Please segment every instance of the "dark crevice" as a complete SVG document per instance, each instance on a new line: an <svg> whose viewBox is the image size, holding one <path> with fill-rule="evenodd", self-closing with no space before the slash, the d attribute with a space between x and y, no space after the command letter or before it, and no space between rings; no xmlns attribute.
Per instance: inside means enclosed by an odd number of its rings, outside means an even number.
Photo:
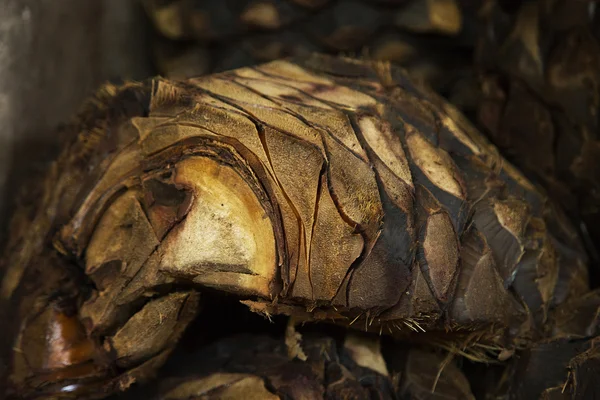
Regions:
<svg viewBox="0 0 600 400"><path fill-rule="evenodd" d="M308 277L309 283L311 287L312 300L314 301L314 286L312 280L311 270L312 266L310 261L312 252L312 242L315 236L315 232L319 210L319 205L322 193L323 187L325 183L326 179L326 174L327 164L328 163L324 162L321 169L318 182L316 196L316 201L313 214L313 222L311 228L311 241L310 246L305 247L307 254L307 261Z"/></svg>

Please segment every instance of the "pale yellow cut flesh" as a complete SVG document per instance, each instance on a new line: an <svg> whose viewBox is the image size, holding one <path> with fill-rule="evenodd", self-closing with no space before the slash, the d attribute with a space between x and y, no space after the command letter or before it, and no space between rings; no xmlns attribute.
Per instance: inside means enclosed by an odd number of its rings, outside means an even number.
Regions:
<svg viewBox="0 0 600 400"><path fill-rule="evenodd" d="M164 272L191 278L197 283L222 290L260 296L271 297L277 272L277 258L272 223L255 194L243 179L233 168L220 164L212 159L201 157L193 157L176 164L176 182L192 189L194 197L192 206L184 221L170 232L161 246L162 258L160 269Z"/></svg>

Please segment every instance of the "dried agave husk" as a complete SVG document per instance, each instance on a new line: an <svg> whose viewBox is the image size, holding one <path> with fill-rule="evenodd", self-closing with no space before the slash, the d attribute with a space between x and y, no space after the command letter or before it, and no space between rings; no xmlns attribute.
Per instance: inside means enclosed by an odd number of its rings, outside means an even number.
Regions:
<svg viewBox="0 0 600 400"><path fill-rule="evenodd" d="M395 385L397 398L402 399L406 398L424 400L458 399L473 400L476 399L471 390L470 384L464 373L458 366L457 358L453 354L433 350L429 348L416 348L412 346L405 346L403 350L398 344L390 348L386 348L386 359L388 359L388 367L391 371Z"/></svg>
<svg viewBox="0 0 600 400"><path fill-rule="evenodd" d="M318 45L333 48L338 51L347 51L365 44L378 29L389 26L405 31L419 33L435 33L455 36L460 34L464 24L463 19L464 10L474 9L482 1L432 0L371 1L306 1L286 0L278 2L262 1L231 1L227 6L204 0L163 1L159 0L141 0L158 32L163 36L172 40L220 41L258 32L275 32L291 28L304 33Z"/></svg>
<svg viewBox="0 0 600 400"><path fill-rule="evenodd" d="M489 1L482 14L483 19L477 54L480 95L475 97L475 103L465 109L471 112L500 151L530 177L547 188L550 195L559 201L579 227L582 234L589 239L588 250L596 267L600 261L597 248L600 243L599 217L600 191L599 149L600 121L598 110L600 106L600 26L595 1L537 0L510 9L502 8L502 2ZM593 278L598 279L597 266Z"/></svg>
<svg viewBox="0 0 600 400"><path fill-rule="evenodd" d="M144 398L171 400L194 398L219 399L223 398L280 399L340 399L396 399L409 398L417 400L434 399L474 399L467 380L453 361L444 363L445 356L429 348L402 349L394 344L394 358L390 363L384 359L378 337L349 333L339 337L309 331L301 334L297 332L296 346L302 350L302 357L290 356L289 343L282 338L259 335L238 335L218 340L210 345L185 354L175 354L163 368L160 378L152 384L135 389L125 394L125 399Z"/></svg>
<svg viewBox="0 0 600 400"><path fill-rule="evenodd" d="M238 335L222 339L197 351L173 358L165 367L167 372L154 384L132 391L129 398L146 397L161 399L187 399L193 396L210 399L235 398L278 399L285 398L292 399L395 398L394 388L390 374L379 366L385 367L380 351L371 345L371 339L358 338L337 340L327 335L311 333L307 335L298 334L297 345L303 353L300 357L290 356L290 345L283 339L260 335ZM363 362L365 358L382 360L376 364ZM361 355L357 356L352 352L361 349Z"/></svg>
<svg viewBox="0 0 600 400"><path fill-rule="evenodd" d="M482 1L457 0L345 1L233 1L224 5L208 0L187 0L179 1L141 0L158 37L154 43L155 63L160 73L169 78L187 78L247 66L291 56L305 56L312 52L327 52L333 54L361 55L371 59L392 61L410 70L413 75L441 89L449 85L470 66L474 44L478 9Z"/></svg>
<svg viewBox="0 0 600 400"><path fill-rule="evenodd" d="M600 389L600 385L597 381L597 372L600 365L598 358L598 338L590 340L572 339L559 339L541 342L521 353L514 366L512 373L510 391L510 398L519 399L594 399Z"/></svg>
<svg viewBox="0 0 600 400"><path fill-rule="evenodd" d="M11 346L3 350L11 364L6 386L15 396L100 397L149 378L167 358L198 309L202 292L234 296L257 313L288 315L301 322L331 323L440 347L476 361L488 361L558 334L588 336L592 322L569 330L558 322L589 292L585 253L575 231L559 210L450 105L434 93L413 83L403 72L386 64L315 55L183 81L161 79L104 88L69 129L78 134L48 173L37 212L29 221L19 213L14 219L23 237L14 237L4 261L6 270L0 293L3 309L17 330L3 332Z"/></svg>

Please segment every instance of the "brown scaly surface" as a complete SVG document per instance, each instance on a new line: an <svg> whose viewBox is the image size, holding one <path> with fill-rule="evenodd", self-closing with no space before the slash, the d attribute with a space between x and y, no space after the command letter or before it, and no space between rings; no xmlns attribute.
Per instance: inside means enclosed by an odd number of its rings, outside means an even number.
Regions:
<svg viewBox="0 0 600 400"><path fill-rule="evenodd" d="M230 0L223 2L207 0L141 0L158 37L154 39L154 60L160 74L170 78L197 76L256 64L291 56L304 56L315 51L334 54L364 55L377 60L389 60L407 67L414 76L426 80L441 89L451 84L471 63L476 36L477 12L483 0L278 0Z"/></svg>
<svg viewBox="0 0 600 400"><path fill-rule="evenodd" d="M588 248L594 257L596 279L600 278L598 247L600 243L600 104L600 16L597 9L597 2L592 0L537 0L507 12L494 1L489 1L482 13L483 29L479 37L477 60L481 95L471 110L486 134L502 152L525 173L546 187L550 195L559 200L574 221L581 221L582 234L591 238Z"/></svg>
<svg viewBox="0 0 600 400"><path fill-rule="evenodd" d="M542 184L567 210L585 239L595 264L600 267L600 228L599 134L600 80L600 22L596 0L535 0L531 1L481 0L319 1L232 1L224 5L201 0L161 1L143 0L144 5L160 37L156 44L156 58L159 71L167 77L180 77L230 69L315 50L359 54L371 59L391 61L408 69L412 75L426 81L474 119L503 154L530 178ZM595 281L600 279L600 272L594 272Z"/></svg>
<svg viewBox="0 0 600 400"><path fill-rule="evenodd" d="M362 54L377 60L389 60L408 69L414 76L425 80L459 105L472 114L502 153L533 179L538 181L570 211L570 217L586 224L579 227L583 235L592 237L588 250L593 253L595 263L599 263L600 223L600 185L597 159L600 151L598 145L600 94L600 48L596 0L538 0L525 2L501 0L464 1L456 0L351 1L233 1L223 4L200 0L160 1L147 0L143 3L161 39L155 42L158 71L168 77L179 77L216 72L312 51Z"/></svg>
<svg viewBox="0 0 600 400"><path fill-rule="evenodd" d="M540 340L593 336L596 332L597 293L589 292L585 254L573 228L543 194L506 161L453 107L431 92L414 85L403 72L384 64L315 55L183 81L159 79L103 89L69 129L78 136L49 170L36 212L29 216L26 209L15 216L13 238L3 261L5 272L0 293L5 320L18 321L3 331L4 360L10 360L3 373L8 393L18 397L101 397L146 379L165 361L197 311L203 292L234 296L259 314L288 314L300 321L324 321L442 347L475 360L502 359Z"/></svg>

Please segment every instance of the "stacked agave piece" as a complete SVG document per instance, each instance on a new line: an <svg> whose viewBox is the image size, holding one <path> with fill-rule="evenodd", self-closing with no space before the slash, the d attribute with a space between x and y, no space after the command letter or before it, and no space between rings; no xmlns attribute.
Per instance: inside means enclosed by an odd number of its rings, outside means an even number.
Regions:
<svg viewBox="0 0 600 400"><path fill-rule="evenodd" d="M480 69L478 80L480 91L476 106L466 107L489 137L511 161L546 188L553 198L557 199L578 225L589 244L588 249L597 265L600 240L600 173L598 159L600 155L600 15L596 10L596 2L584 1L545 1L527 3L510 16L493 3L481 13L489 34L480 36L476 61Z"/></svg>
<svg viewBox="0 0 600 400"><path fill-rule="evenodd" d="M427 0L379 1L224 1L179 0L143 2L157 30L156 63L166 77L101 89L63 133L66 149L13 218L0 291L0 317L13 323L0 334L3 365L0 384L9 398L102 398L119 392L119 398L204 399L588 399L600 397L598 334L600 295L596 287L597 206L600 71L599 26L593 1L544 0L524 2ZM362 60L310 54L314 51L362 55ZM410 75L383 59L407 68Z"/></svg>
<svg viewBox="0 0 600 400"><path fill-rule="evenodd" d="M154 59L159 72L165 76L176 78L197 76L294 56L306 55L313 52L322 52L389 60L409 69L413 77L423 78L441 88L453 83L472 62L471 52L476 40L476 16L482 0L358 0L352 1L310 0L254 1L234 0L222 2L191 0L142 0L143 4L156 30Z"/></svg>

